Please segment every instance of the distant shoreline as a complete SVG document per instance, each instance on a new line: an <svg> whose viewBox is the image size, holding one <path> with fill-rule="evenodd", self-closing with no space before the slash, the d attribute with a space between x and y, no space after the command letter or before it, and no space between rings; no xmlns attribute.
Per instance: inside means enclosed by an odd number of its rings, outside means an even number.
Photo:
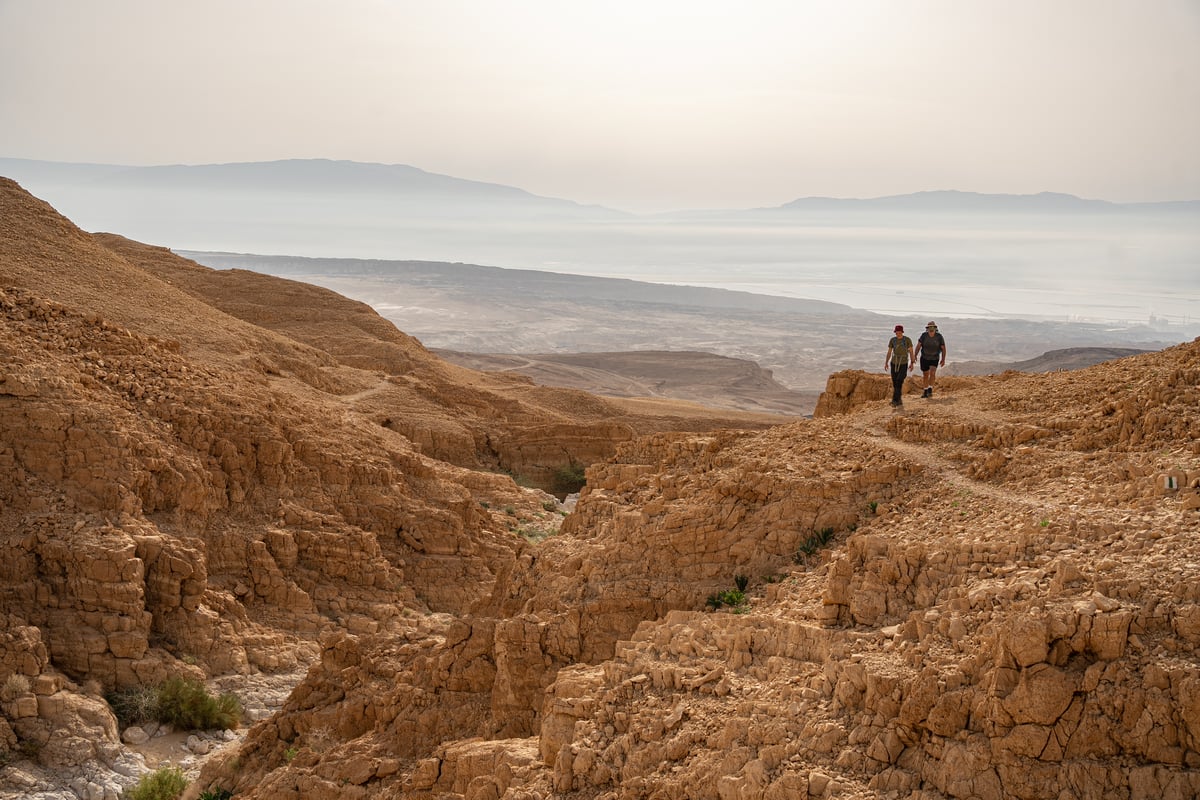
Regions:
<svg viewBox="0 0 1200 800"><path fill-rule="evenodd" d="M640 215L533 194L521 189L431 173L414 167L316 159L191 166L117 167L0 158L0 169L87 230L109 232L182 251L280 253L319 258L358 258L475 264L683 286L737 289L770 296L823 300L892 317L988 318L1164 327L1164 336L1200 323L1200 201L1121 204L1058 193L992 194L948 190L859 199L802 196L781 206Z"/></svg>
<svg viewBox="0 0 1200 800"><path fill-rule="evenodd" d="M442 262L336 259L199 252L181 249L176 252L213 268L242 268L315 284L368 304L397 327L430 348L471 354L508 355L654 351L702 352L751 362L766 371L786 390L805 393L824 391L828 375L845 370L879 371L886 342L896 321L916 332L935 314L881 315L835 303L708 288ZM949 367L964 361L1010 363L1039 357L1048 351L1070 348L1130 348L1156 350L1200 336L1200 324L1191 332L1177 326L1118 325L1015 318L942 318L942 332L948 337Z"/></svg>

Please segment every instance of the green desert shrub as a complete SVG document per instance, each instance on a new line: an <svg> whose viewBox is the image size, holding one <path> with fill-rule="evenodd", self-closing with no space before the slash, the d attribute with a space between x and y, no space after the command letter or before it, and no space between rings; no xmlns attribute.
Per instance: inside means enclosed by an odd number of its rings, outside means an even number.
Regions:
<svg viewBox="0 0 1200 800"><path fill-rule="evenodd" d="M216 697L210 694L202 682L195 679L176 676L165 681L158 689L158 719L181 728L194 729L234 728L238 726L242 713L241 703L234 693L223 693Z"/></svg>
<svg viewBox="0 0 1200 800"><path fill-rule="evenodd" d="M748 577L739 575L734 578L737 588L726 590L710 595L706 601L706 605L713 610L718 610L724 606L732 607L736 611L747 609L747 597L744 590L748 583Z"/></svg>
<svg viewBox="0 0 1200 800"><path fill-rule="evenodd" d="M124 800L174 800L180 796L186 788L188 782L181 769L177 767L164 767L143 776L135 786L123 794Z"/></svg>
<svg viewBox="0 0 1200 800"><path fill-rule="evenodd" d="M154 721L168 723L186 729L236 728L241 721L242 709L239 699L233 693L224 693L216 697L209 693L203 682L198 679L175 676L156 686L133 687L111 693L105 697L122 728Z"/></svg>
<svg viewBox="0 0 1200 800"><path fill-rule="evenodd" d="M736 589L732 589L723 591L717 594L717 599L722 605L735 606L739 606L745 603L746 597L743 591Z"/></svg>
<svg viewBox="0 0 1200 800"><path fill-rule="evenodd" d="M585 466L575 463L571 463L554 470L551 477L552 493L566 495L579 492L586 483Z"/></svg>
<svg viewBox="0 0 1200 800"><path fill-rule="evenodd" d="M805 541L800 545L797 553L793 560L797 563L804 563L808 557L815 553L833 537L834 531L833 527L827 527L816 531Z"/></svg>

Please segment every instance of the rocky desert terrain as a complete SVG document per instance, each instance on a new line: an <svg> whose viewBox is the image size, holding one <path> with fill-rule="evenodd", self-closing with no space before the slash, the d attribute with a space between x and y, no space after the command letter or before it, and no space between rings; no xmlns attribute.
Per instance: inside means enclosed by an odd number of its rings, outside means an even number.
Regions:
<svg viewBox="0 0 1200 800"><path fill-rule="evenodd" d="M190 798L426 798L430 800L781 800L785 798L1192 798L1200 788L1200 341L1052 374L945 377L930 400L911 382L903 409L889 408L886 375L849 370L830 375L812 419L712 411L659 401L626 403L445 363L363 305L318 288L242 271L212 271L158 248L83 232L10 182L0 182L2 525L0 794L33 798L111 798L169 755L124 741L104 694L186 673L257 699L245 725L185 755ZM573 504L543 490L583 466L587 481Z"/></svg>
<svg viewBox="0 0 1200 800"><path fill-rule="evenodd" d="M665 351L649 350L607 353L490 354L468 353L435 349L433 353L452 363L490 372L510 372L525 375L542 385L571 387L608 397L627 398L668 398L701 404L708 407L800 416L812 416L819 392L794 392L778 383L771 373L749 360L695 351Z"/></svg>
<svg viewBox="0 0 1200 800"><path fill-rule="evenodd" d="M558 527L562 513L554 492L626 441L651 432L770 425L789 418L659 402L612 403L582 392L538 387L525 377L479 373L446 364L363 305L311 286L246 272L214 272L160 249L110 236L86 234L9 180L0 182L0 258L3 370L0 380L0 517L4 539L0 682L17 675L4 695L5 725L0 730L6 781L20 797L83 777L134 772L113 735L104 694L182 673L199 677L285 675L308 665L329 629L366 630L433 613L461 613L490 593L492 581L530 541ZM88 780L103 797L116 779Z"/></svg>

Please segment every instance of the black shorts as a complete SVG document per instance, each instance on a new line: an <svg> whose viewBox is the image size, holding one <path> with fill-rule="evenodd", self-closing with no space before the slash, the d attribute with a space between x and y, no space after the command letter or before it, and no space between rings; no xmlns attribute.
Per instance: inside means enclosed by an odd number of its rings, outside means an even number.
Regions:
<svg viewBox="0 0 1200 800"><path fill-rule="evenodd" d="M928 360L928 361L923 358L920 361L920 367L922 372L935 368L938 366L939 359Z"/></svg>

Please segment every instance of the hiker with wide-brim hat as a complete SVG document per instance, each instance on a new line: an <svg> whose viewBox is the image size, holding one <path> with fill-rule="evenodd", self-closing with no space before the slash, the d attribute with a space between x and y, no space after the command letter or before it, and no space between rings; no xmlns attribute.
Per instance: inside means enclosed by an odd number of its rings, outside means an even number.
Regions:
<svg viewBox="0 0 1200 800"><path fill-rule="evenodd" d="M931 321L927 324L925 332L921 334L917 341L916 354L919 358L923 379L923 390L922 397L927 398L932 397L937 368L945 365L947 349L943 335L938 332L938 327L935 322Z"/></svg>

